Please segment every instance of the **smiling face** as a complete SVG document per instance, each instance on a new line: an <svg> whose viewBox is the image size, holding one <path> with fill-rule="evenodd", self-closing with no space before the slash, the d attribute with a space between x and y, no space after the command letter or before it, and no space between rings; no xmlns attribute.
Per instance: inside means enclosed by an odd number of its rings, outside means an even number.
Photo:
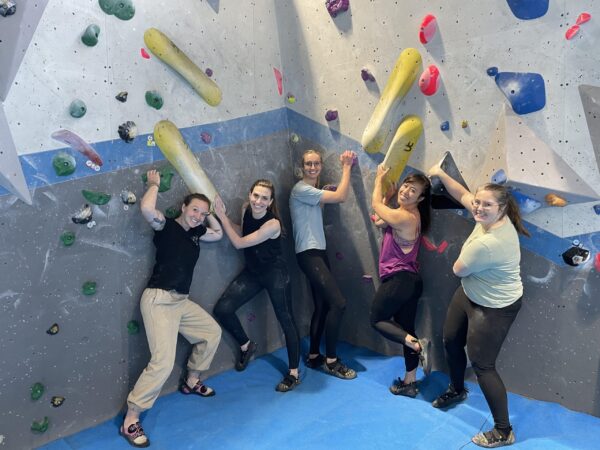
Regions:
<svg viewBox="0 0 600 450"><path fill-rule="evenodd" d="M188 205L182 205L182 213L177 219L180 224L186 231L192 228L194 228L203 223L208 215L210 215L209 208L209 204L205 201L193 197Z"/></svg>
<svg viewBox="0 0 600 450"><path fill-rule="evenodd" d="M398 204L404 207L408 207L413 205L417 205L421 201L423 200L423 191L424 187L419 183L411 181L405 181L399 188L397 196L397 200Z"/></svg>
<svg viewBox="0 0 600 450"><path fill-rule="evenodd" d="M503 216L505 206L499 203L497 198L492 191L483 189L477 191L472 202L472 211L471 211L476 222L481 223L486 228L487 228L498 222Z"/></svg>
<svg viewBox="0 0 600 450"><path fill-rule="evenodd" d="M256 185L249 194L249 202L251 209L253 217L257 219L261 218L265 215L267 210L273 202L272 194L272 190L265 186L260 185Z"/></svg>
<svg viewBox="0 0 600 450"><path fill-rule="evenodd" d="M303 171L303 180L310 182L316 182L321 172L322 166L322 160L320 155L313 151L312 152L308 152L303 155L302 169Z"/></svg>

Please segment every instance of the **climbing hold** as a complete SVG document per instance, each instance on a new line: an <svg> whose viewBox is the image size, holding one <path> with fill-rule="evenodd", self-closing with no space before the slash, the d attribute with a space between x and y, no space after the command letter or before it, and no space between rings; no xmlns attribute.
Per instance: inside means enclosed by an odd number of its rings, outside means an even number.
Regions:
<svg viewBox="0 0 600 450"><path fill-rule="evenodd" d="M288 94L286 97L286 101L290 104L294 104L296 101L296 97L292 94Z"/></svg>
<svg viewBox="0 0 600 450"><path fill-rule="evenodd" d="M66 176L71 174L75 171L76 167L76 163L75 158L71 155L67 153L61 151L54 156L52 160L52 164L55 171L56 175L61 176Z"/></svg>
<svg viewBox="0 0 600 450"><path fill-rule="evenodd" d="M127 91L120 91L115 97L118 101L123 103L127 101L128 93Z"/></svg>
<svg viewBox="0 0 600 450"><path fill-rule="evenodd" d="M159 192L164 192L169 190L171 186L171 181L173 176L173 172L167 168L165 168L159 171L160 179ZM144 183L147 183L147 174L144 174L141 176Z"/></svg>
<svg viewBox="0 0 600 450"><path fill-rule="evenodd" d="M58 324L56 323L55 323L51 325L51 327L45 332L50 335L57 335L60 329Z"/></svg>
<svg viewBox="0 0 600 450"><path fill-rule="evenodd" d="M502 72L495 75L495 82L509 101L514 112L521 115L537 111L544 108L546 101L545 86L543 77L537 73L526 73Z"/></svg>
<svg viewBox="0 0 600 450"><path fill-rule="evenodd" d="M488 76L492 76L495 77L498 73L498 67L492 66L494 67L489 67L486 71Z"/></svg>
<svg viewBox="0 0 600 450"><path fill-rule="evenodd" d="M421 240L425 248L429 251L435 251L437 250L437 246L430 241L426 236L422 236Z"/></svg>
<svg viewBox="0 0 600 450"><path fill-rule="evenodd" d="M99 25L94 24L90 24L86 29L81 37L81 41L87 46L91 47L95 46L98 42L98 38L100 31Z"/></svg>
<svg viewBox="0 0 600 450"><path fill-rule="evenodd" d="M290 135L290 142L293 142L291 143L296 144L300 142L300 136L297 134L293 132Z"/></svg>
<svg viewBox="0 0 600 450"><path fill-rule="evenodd" d="M423 71L419 80L419 87L423 94L427 96L430 96L436 93L439 87L441 81L439 71L435 65L431 65Z"/></svg>
<svg viewBox="0 0 600 450"><path fill-rule="evenodd" d="M469 127L469 124L467 120L462 120L461 123L461 128L465 129Z"/></svg>
<svg viewBox="0 0 600 450"><path fill-rule="evenodd" d="M593 206L594 212L598 215L600 215L600 204L597 204Z"/></svg>
<svg viewBox="0 0 600 450"><path fill-rule="evenodd" d="M158 110L162 108L163 104L163 100L160 94L156 91L146 91L145 96L146 103L150 106Z"/></svg>
<svg viewBox="0 0 600 450"><path fill-rule="evenodd" d="M97 286L96 282L92 281L86 281L82 286L82 293L87 296L91 296L95 294L96 292L96 286Z"/></svg>
<svg viewBox="0 0 600 450"><path fill-rule="evenodd" d="M334 18L340 13L348 10L349 6L349 0L326 0L326 8L330 15Z"/></svg>
<svg viewBox="0 0 600 450"><path fill-rule="evenodd" d="M92 229L96 224L97 223L93 220L89 222L86 225L86 226L88 229Z"/></svg>
<svg viewBox="0 0 600 450"><path fill-rule="evenodd" d="M51 134L52 138L68 145L72 148L78 151L88 158L93 163L98 166L102 166L103 164L102 160L92 147L79 136L75 133L69 130L61 129Z"/></svg>
<svg viewBox="0 0 600 450"><path fill-rule="evenodd" d="M588 261L591 255L590 251L580 246L573 246L570 248L561 255L565 263L572 266L577 266Z"/></svg>
<svg viewBox="0 0 600 450"><path fill-rule="evenodd" d="M600 253L597 253L594 260L594 266L596 271L600 273Z"/></svg>
<svg viewBox="0 0 600 450"><path fill-rule="evenodd" d="M542 203L538 201L515 190L511 190L511 194L516 201L522 215L528 214L542 207Z"/></svg>
<svg viewBox="0 0 600 450"><path fill-rule="evenodd" d="M256 319L256 315L252 312L248 312L250 313L247 313L246 318L248 322L252 322Z"/></svg>
<svg viewBox="0 0 600 450"><path fill-rule="evenodd" d="M373 223L378 222L376 221L380 218L377 216L378 215L374 213L370 215L370 219Z"/></svg>
<svg viewBox="0 0 600 450"><path fill-rule="evenodd" d="M390 144L382 164L389 169L383 179L383 192L387 192L391 185L398 181L407 164L409 159L419 140L423 130L422 120L417 115L409 115L402 119Z"/></svg>
<svg viewBox="0 0 600 450"><path fill-rule="evenodd" d="M172 219L175 219L181 215L181 208L180 208L176 206L170 206L172 207L168 207L165 211L165 217Z"/></svg>
<svg viewBox="0 0 600 450"><path fill-rule="evenodd" d="M156 142L154 141L154 137L152 135L148 135L147 137L147 141L146 145L149 147L153 147L156 146Z"/></svg>
<svg viewBox="0 0 600 450"><path fill-rule="evenodd" d="M132 142L138 134L137 129L135 122L131 121L127 121L119 126L118 133L121 139L128 143Z"/></svg>
<svg viewBox="0 0 600 450"><path fill-rule="evenodd" d="M130 335L134 335L139 333L139 325L138 321L134 320L132 320L127 323L127 328L129 336Z"/></svg>
<svg viewBox="0 0 600 450"><path fill-rule="evenodd" d="M156 56L168 65L186 80L192 87L209 105L214 106L218 105L221 101L222 97L222 92L218 85L210 78L195 64L164 34L160 31L154 28L150 28L144 32L144 41L149 50Z"/></svg>
<svg viewBox="0 0 600 450"><path fill-rule="evenodd" d="M4 17L6 17L15 14L16 10L16 3L10 0L0 0L0 15Z"/></svg>
<svg viewBox="0 0 600 450"><path fill-rule="evenodd" d="M567 30L565 34L565 38L568 40L570 40L575 37L578 33L580 29L578 25L574 25L567 29Z"/></svg>
<svg viewBox="0 0 600 450"><path fill-rule="evenodd" d="M591 19L591 15L588 13L584 12L579 15L576 21L576 25L580 25L587 22Z"/></svg>
<svg viewBox="0 0 600 450"><path fill-rule="evenodd" d="M325 118L328 122L337 120L338 118L338 112L335 108L334 110L328 110L325 115Z"/></svg>
<svg viewBox="0 0 600 450"><path fill-rule="evenodd" d="M500 169L494 173L491 178L491 182L495 184L502 184L506 183L507 179L507 175L503 169Z"/></svg>
<svg viewBox="0 0 600 450"><path fill-rule="evenodd" d="M122 190L120 194L120 197L122 201L125 205L131 205L135 204L137 200L135 194L132 192L128 190Z"/></svg>
<svg viewBox="0 0 600 450"><path fill-rule="evenodd" d="M361 70L361 77L363 81L367 81L374 82L375 80L375 78L371 71L366 67L363 67Z"/></svg>
<svg viewBox="0 0 600 450"><path fill-rule="evenodd" d="M92 210L89 204L84 204L80 210L71 218L74 223L79 224L85 224L91 221L92 219Z"/></svg>
<svg viewBox="0 0 600 450"><path fill-rule="evenodd" d="M529 20L539 18L547 13L549 4L549 0L506 0L513 14L518 18L524 20Z"/></svg>
<svg viewBox="0 0 600 450"><path fill-rule="evenodd" d="M87 110L86 104L81 100L80 99L76 99L70 104L69 109L69 113L72 117L76 118L80 118L84 116L86 114Z"/></svg>
<svg viewBox="0 0 600 450"><path fill-rule="evenodd" d="M213 73L213 70L211 68L207 68L205 69L205 73L208 77L212 77Z"/></svg>
<svg viewBox="0 0 600 450"><path fill-rule="evenodd" d="M49 424L49 420L47 416L46 415L42 421L33 421L31 426L30 428L32 432L39 433L43 433L47 431Z"/></svg>
<svg viewBox="0 0 600 450"><path fill-rule="evenodd" d="M200 137L201 135L201 140L206 144L210 144L212 141L212 137L210 133L206 132L201 132Z"/></svg>
<svg viewBox="0 0 600 450"><path fill-rule="evenodd" d="M424 18L421 24L419 34L419 39L422 44L426 44L430 42L433 38L437 30L437 21L435 16L428 14Z"/></svg>
<svg viewBox="0 0 600 450"><path fill-rule="evenodd" d="M322 190L330 191L334 192L337 191L337 185L331 184L327 184L322 187Z"/></svg>
<svg viewBox="0 0 600 450"><path fill-rule="evenodd" d="M440 127L441 131L448 131L450 127L449 126L449 122L447 121L445 121L441 123Z"/></svg>
<svg viewBox="0 0 600 450"><path fill-rule="evenodd" d="M569 203L565 199L555 194L551 193L548 193L544 198L546 202L549 206L563 207L567 205Z"/></svg>
<svg viewBox="0 0 600 450"><path fill-rule="evenodd" d="M277 68L273 67L274 75L276 80L278 92L281 97L283 89L282 82L282 75L280 71Z"/></svg>
<svg viewBox="0 0 600 450"><path fill-rule="evenodd" d="M105 193L86 190L82 190L82 194L85 199L89 202L96 205L104 205L110 201L111 195Z"/></svg>
<svg viewBox="0 0 600 450"><path fill-rule="evenodd" d="M342 260L344 259L344 255L340 252L336 252L335 257L336 255L336 259L341 261Z"/></svg>
<svg viewBox="0 0 600 450"><path fill-rule="evenodd" d="M53 396L51 399L51 405L56 408L61 406L64 403L65 399L64 397L60 396Z"/></svg>
<svg viewBox="0 0 600 450"><path fill-rule="evenodd" d="M60 237L62 244L66 247L72 246L75 241L75 233L74 233L70 231L65 231Z"/></svg>
<svg viewBox="0 0 600 450"><path fill-rule="evenodd" d="M42 396L44 392L45 389L43 384L39 382L37 382L31 386L31 399L35 401L39 400Z"/></svg>
<svg viewBox="0 0 600 450"><path fill-rule="evenodd" d="M135 8L131 0L99 0L99 4L101 8L106 14L113 15L122 20L130 20L134 16L135 12Z"/></svg>
<svg viewBox="0 0 600 450"><path fill-rule="evenodd" d="M441 242L439 246L437 246L437 253L441 254L442 253L447 249L448 245L449 245L447 241L446 242L445 240Z"/></svg>
<svg viewBox="0 0 600 450"><path fill-rule="evenodd" d="M145 48L142 47L140 50L140 52L141 56L145 59L150 59L150 55L148 53Z"/></svg>

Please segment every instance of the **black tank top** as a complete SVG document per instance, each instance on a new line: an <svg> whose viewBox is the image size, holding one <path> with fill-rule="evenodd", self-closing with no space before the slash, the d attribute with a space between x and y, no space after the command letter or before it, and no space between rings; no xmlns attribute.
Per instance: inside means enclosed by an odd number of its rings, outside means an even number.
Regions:
<svg viewBox="0 0 600 450"><path fill-rule="evenodd" d="M270 266L278 262L281 258L282 253L281 244L281 235L274 239L269 239L257 245L250 247L244 249L247 268L252 271L257 271L266 266ZM245 236L252 233L257 230L265 223L275 217L271 211L267 211L265 215L259 219L254 219L249 206L244 213L243 222L242 235Z"/></svg>

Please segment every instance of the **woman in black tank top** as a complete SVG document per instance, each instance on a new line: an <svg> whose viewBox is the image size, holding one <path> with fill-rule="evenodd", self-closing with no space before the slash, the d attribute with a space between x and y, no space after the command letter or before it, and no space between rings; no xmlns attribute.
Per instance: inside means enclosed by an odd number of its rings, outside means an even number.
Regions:
<svg viewBox="0 0 600 450"><path fill-rule="evenodd" d="M298 373L299 357L299 337L292 311L290 278L285 264L282 258L281 241L282 229L276 205L274 185L268 180L257 180L252 186L249 193L249 201L244 205L242 213L242 225L235 224L228 218L225 207L220 197L215 198L215 212L222 222L223 228L235 248L244 250L246 265L244 269L230 284L214 307L214 314L224 329L232 335L241 347L235 366L236 370L243 371L257 348L257 344L249 339L236 314L237 309L252 299L263 289L267 290L277 318L284 332L289 360L289 372L276 387L276 391L285 392L291 390L300 382Z"/></svg>

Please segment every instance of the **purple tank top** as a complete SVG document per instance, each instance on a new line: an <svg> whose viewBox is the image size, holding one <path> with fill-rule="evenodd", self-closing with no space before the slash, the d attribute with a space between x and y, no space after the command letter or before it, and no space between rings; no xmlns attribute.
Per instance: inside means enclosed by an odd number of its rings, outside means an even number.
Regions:
<svg viewBox="0 0 600 450"><path fill-rule="evenodd" d="M400 271L405 271L418 273L419 267L417 260L421 238L420 231L418 231L413 247L409 253L404 253L394 237L394 229L389 226L385 230L379 260L379 275L382 280ZM405 240L404 244L409 243Z"/></svg>

